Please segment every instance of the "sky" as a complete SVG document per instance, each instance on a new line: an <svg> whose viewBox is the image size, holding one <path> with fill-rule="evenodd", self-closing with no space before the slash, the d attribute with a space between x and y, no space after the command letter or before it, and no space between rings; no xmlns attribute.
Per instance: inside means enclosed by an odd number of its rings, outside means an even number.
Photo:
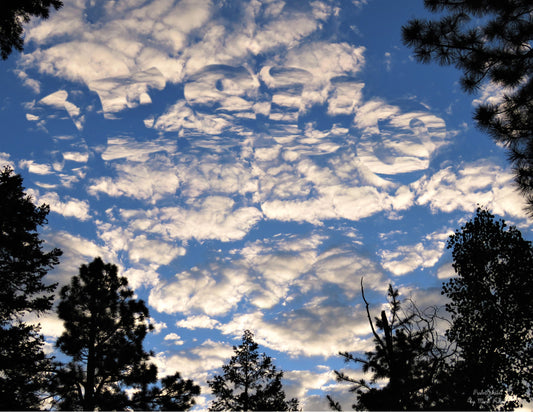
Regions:
<svg viewBox="0 0 533 412"><path fill-rule="evenodd" d="M360 288L361 277L374 315L385 305L388 283L422 307L444 304L440 285L453 275L450 251L445 248L449 235L470 219L479 204L518 227L531 240L531 224L524 211L524 201L515 190L504 150L476 129L471 116L476 104L502 96L496 86L484 85L476 95L466 95L458 85L459 73L453 68L418 64L401 41L401 26L411 18L427 16L420 0L287 1L275 0L64 0L64 7L46 20L35 20L25 27L25 50L0 63L0 124L0 164L13 167L36 202L50 204L49 222L41 232L47 248L58 247L64 251L60 265L47 275L47 281L66 285L81 266L98 257L117 265L137 295L147 303L155 330L145 341L162 376L178 372L202 386L197 409L205 409L209 403L208 381L231 356L245 329L251 329L260 347L284 373L283 385L288 397L297 397L305 410L327 410L326 394L332 394L348 410L354 399L345 386L336 382L332 371L346 368L338 351L363 352L373 347ZM50 350L62 330L62 323L52 312L39 319Z"/></svg>

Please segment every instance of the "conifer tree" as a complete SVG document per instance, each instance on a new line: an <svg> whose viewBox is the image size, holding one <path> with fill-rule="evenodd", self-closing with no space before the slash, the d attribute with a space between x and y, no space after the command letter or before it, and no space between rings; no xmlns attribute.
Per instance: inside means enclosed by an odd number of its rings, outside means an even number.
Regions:
<svg viewBox="0 0 533 412"><path fill-rule="evenodd" d="M431 12L441 14L437 20L411 20L402 29L404 43L414 49L416 58L423 63L434 61L442 65L453 65L463 72L461 83L466 92L475 92L483 83L490 82L503 89L503 99L498 103L481 104L475 111L475 119L480 128L486 131L497 141L507 148L515 173L515 180L526 198L529 211L533 214L533 54L532 46L533 34L532 4L530 0L424 0L425 7Z"/></svg>
<svg viewBox="0 0 533 412"><path fill-rule="evenodd" d="M0 6L0 55L5 61L14 49L22 52L24 43L23 34L23 23L28 23L32 17L48 18L50 8L53 7L57 10L64 4L61 0L3 0Z"/></svg>
<svg viewBox="0 0 533 412"><path fill-rule="evenodd" d="M533 275L533 248L531 242L524 240L519 230L514 227L508 227L503 220L497 220L489 211L479 208L472 220L468 222L449 239L448 248L452 249L453 266L457 275L443 285L443 293L451 300L447 307L452 317L452 324L447 333L449 339L455 341L460 350L461 358L450 377L449 407L456 409L493 410L503 408L513 408L519 405L519 400L506 399L507 394L528 401L532 400L533 372Z"/></svg>
<svg viewBox="0 0 533 412"><path fill-rule="evenodd" d="M133 409L137 410L168 411L182 411L190 409L195 403L195 396L200 395L200 387L194 384L191 379L184 380L178 371L174 375L170 375L162 378L159 385L154 384L149 387L145 387L134 395L132 405L134 405Z"/></svg>
<svg viewBox="0 0 533 412"><path fill-rule="evenodd" d="M79 275L73 277L70 283L61 289L57 315L64 321L65 330L55 343L58 349L72 359L69 363L56 365L55 377L50 389L54 397L55 405L64 410L122 410L126 408L134 410L186 410L195 404L194 396L200 394L200 388L190 380L184 380L179 373L163 378L158 385L157 368L149 359L153 354L144 350L142 341L153 328L149 321L149 312L144 302L134 298L126 278L118 276L118 271L115 265L104 263L99 257L80 267ZM128 388L136 393L132 396L128 395Z"/></svg>
<svg viewBox="0 0 533 412"><path fill-rule="evenodd" d="M39 333L39 327L25 323L23 317L28 314L40 315L51 308L56 285L44 283L43 279L47 272L59 263L60 250L56 248L46 253L42 247L44 242L39 237L38 228L47 223L46 218L50 210L47 205L36 206L24 190L21 176L15 173L7 166L0 174L0 409L13 410L39 408L41 395L45 385L50 366L50 361L43 352L44 339Z"/></svg>
<svg viewBox="0 0 533 412"><path fill-rule="evenodd" d="M254 341L252 332L245 330L242 339L242 344L237 347L233 347L235 354L223 368L223 374L214 376L208 383L215 398L210 407L211 411L227 410L238 411L291 411L298 410L298 401L294 398L286 401L281 381L284 371L278 371L270 358L264 354L260 355L258 351L258 344Z"/></svg>
<svg viewBox="0 0 533 412"><path fill-rule="evenodd" d="M437 317L437 311L430 316L422 315L415 306L406 314L401 308L398 291L389 286L388 293L390 310L388 315L385 310L373 321L370 314L369 304L365 298L363 284L361 280L362 296L366 306L368 320L371 327L375 345L373 350L366 352L363 358L347 352L340 352L346 363L355 363L361 365L363 372L372 374L370 380L353 378L344 372L335 371L338 381L351 383L351 391L357 395L356 402L351 406L356 410L426 410L435 409L437 403L433 387L441 381L442 375L454 353L447 342L440 342L434 324ZM330 406L333 410L341 410L341 405L328 395ZM380 380L385 380L386 384L381 387L376 383Z"/></svg>

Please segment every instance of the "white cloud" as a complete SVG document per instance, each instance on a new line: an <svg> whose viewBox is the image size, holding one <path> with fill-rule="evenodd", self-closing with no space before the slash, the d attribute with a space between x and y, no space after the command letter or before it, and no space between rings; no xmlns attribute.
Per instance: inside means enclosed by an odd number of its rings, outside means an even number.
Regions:
<svg viewBox="0 0 533 412"><path fill-rule="evenodd" d="M391 201L386 193L381 192L374 187L369 186L353 187L346 187L339 185L336 186L321 188L323 192L328 192L316 199L305 200L301 201L285 201L279 200L267 201L262 204L262 210L267 218L285 221L306 221L315 224L322 224L322 220L343 218L351 220L359 220L384 210L388 210L392 208Z"/></svg>
<svg viewBox="0 0 533 412"><path fill-rule="evenodd" d="M440 279L448 279L454 276L455 276L455 272L451 263L452 262L446 262L446 263L439 267L437 271L437 278Z"/></svg>
<svg viewBox="0 0 533 412"><path fill-rule="evenodd" d="M38 104L46 105L53 107L57 109L64 109L68 96L68 92L64 90L59 90L39 100Z"/></svg>
<svg viewBox="0 0 533 412"><path fill-rule="evenodd" d="M151 265L155 265L155 269L149 271L151 274L160 265L169 265L176 257L185 255L186 251L183 247L179 247L172 243L152 238L148 238L146 234L135 235L133 232L123 228L104 223L100 223L99 228L99 237L106 242L110 249L117 251L123 250L128 252L129 260L134 263L142 262ZM132 276L135 273L131 272ZM134 277L137 278L137 273Z"/></svg>
<svg viewBox="0 0 533 412"><path fill-rule="evenodd" d="M272 319L266 319L261 312L256 312L237 315L229 322L221 326L220 330L225 334L240 335L244 329L250 329L255 335L255 341L264 346L294 356L321 356L325 357L334 356L340 351L363 351L368 349L371 342L367 337L370 330L363 307L333 306L316 305L312 307L297 309L281 313Z"/></svg>
<svg viewBox="0 0 533 412"><path fill-rule="evenodd" d="M39 175L49 175L54 173L51 166L47 164L42 164L34 162L36 161L30 160L22 160L18 163L20 167L26 169L31 173Z"/></svg>
<svg viewBox="0 0 533 412"><path fill-rule="evenodd" d="M156 320L150 317L149 322L154 328L153 333L157 335L158 334L162 331L162 330L167 328L167 326L165 322L159 322Z"/></svg>
<svg viewBox="0 0 533 412"><path fill-rule="evenodd" d="M193 268L189 271L179 273L175 276L175 280L170 282L162 282L151 290L148 301L150 305L160 312L169 313L183 313L187 314L193 311L201 311L209 316L225 314L236 306L251 287L247 274L243 271L236 270L231 268L210 267L203 270Z"/></svg>
<svg viewBox="0 0 533 412"><path fill-rule="evenodd" d="M106 148L102 154L102 160L109 161L125 158L136 161L143 162L147 160L150 154L161 152L167 152L168 154L172 154L176 152L177 146L176 142L169 139L160 138L148 141L142 141L127 137L114 137L108 139Z"/></svg>
<svg viewBox="0 0 533 412"><path fill-rule="evenodd" d="M67 100L68 96L68 92L64 90L60 90L46 96L37 102L37 104L51 107L60 110L66 110L70 117L74 123L78 130L82 130L85 119L84 115L80 115L81 112L79 107Z"/></svg>
<svg viewBox="0 0 533 412"><path fill-rule="evenodd" d="M113 113L118 112L126 108L133 108L141 104L148 104L152 102L148 93L149 89L153 89L162 90L166 83L165 79L161 73L155 66L150 69L135 73L129 73L126 75L93 80L89 82L88 88L98 93L105 113Z"/></svg>
<svg viewBox="0 0 533 412"><path fill-rule="evenodd" d="M171 343L174 345L179 346L184 344L184 342L180 336L175 333L169 333L171 334L167 334L164 338L164 341L172 341Z"/></svg>
<svg viewBox="0 0 533 412"><path fill-rule="evenodd" d="M207 329L212 329L218 326L220 323L216 320L205 315L193 315L181 320L176 322L176 326L179 327L188 329L193 330L200 328Z"/></svg>
<svg viewBox="0 0 533 412"><path fill-rule="evenodd" d="M63 155L64 160L66 160L81 163L87 163L89 158L89 154L86 152L85 153L79 152L64 152Z"/></svg>
<svg viewBox="0 0 533 412"><path fill-rule="evenodd" d="M129 267L121 274L128 279L128 283L132 289L136 289L142 286L150 286L157 285L159 281L159 275L157 271L160 265L159 263L152 263L148 264L135 264L135 267ZM114 247L113 243L110 247ZM115 251L119 248L114 248Z"/></svg>
<svg viewBox="0 0 533 412"><path fill-rule="evenodd" d="M90 210L89 202L85 200L74 199L68 196L65 197L65 201L62 201L57 193L52 192L48 192L41 195L38 191L28 189L27 193L34 197L39 204L44 203L48 204L52 212L60 214L66 217L73 217L82 221L87 221L91 216L89 212Z"/></svg>
<svg viewBox="0 0 533 412"><path fill-rule="evenodd" d="M157 118L153 127L159 131L172 132L179 132L204 133L210 135L216 135L220 133L224 130L230 127L231 123L223 117L215 115L203 114L198 112L194 112L191 108L186 105L185 101L178 101L175 105L171 106L168 111Z"/></svg>
<svg viewBox="0 0 533 412"><path fill-rule="evenodd" d="M191 349L181 351L169 354L162 352L156 354L155 358L152 359L158 367L158 373L160 377L173 374L178 371L185 379L192 379L196 382L205 383L208 372L221 367L233 354L232 346L221 342L215 342L209 339L201 344Z"/></svg>
<svg viewBox="0 0 533 412"><path fill-rule="evenodd" d="M430 177L426 176L411 185L418 197L415 203L429 206L434 213L439 210L448 213L455 210L472 211L476 209L478 204L487 207L494 213L500 215L508 215L520 218L525 218L524 201L515 188L512 175L496 165L480 160L479 162L461 165L459 170L455 171L451 166L440 170Z"/></svg>
<svg viewBox="0 0 533 412"><path fill-rule="evenodd" d="M100 193L104 193L112 197L119 197L123 196L138 199L146 200L153 204L160 200L164 197L169 195L173 195L179 187L180 183L178 178L169 159L164 156L157 156L144 163L131 162L113 163L118 175L117 179L109 176L99 178L92 181L88 188L88 194L97 195Z"/></svg>
<svg viewBox="0 0 533 412"><path fill-rule="evenodd" d="M10 160L11 155L9 153L1 152L0 153L0 167L3 169L8 166L12 168L13 170L15 167L14 161Z"/></svg>
<svg viewBox="0 0 533 412"><path fill-rule="evenodd" d="M79 273L79 267L83 264L88 264L96 257L100 257L106 262L113 263L117 262L116 255L108 249L84 237L58 230L50 233L46 233L45 239L46 241L45 246L46 250L56 247L62 250L63 254L60 258L60 265L56 266L47 276L51 282L58 282L62 285L70 282L71 277Z"/></svg>
<svg viewBox="0 0 533 412"><path fill-rule="evenodd" d="M445 124L443 120L429 113L421 112L400 113L398 107L388 106L376 101L367 103L363 107L358 109L355 119L356 125L364 130L357 148L358 156L362 163L374 173L392 175L427 169L433 153L444 144L446 136Z"/></svg>
<svg viewBox="0 0 533 412"><path fill-rule="evenodd" d="M362 91L364 84L347 78L338 77L333 79L331 83L332 90L327 101L328 103L328 114L333 115L348 115L354 113L355 109L361 102L363 98Z"/></svg>
<svg viewBox="0 0 533 412"><path fill-rule="evenodd" d="M495 105L499 104L503 100L506 89L496 84L491 82L487 82L482 85L480 89L481 95L480 97L473 100L472 105L476 106L480 105L484 105L488 104Z"/></svg>
<svg viewBox="0 0 533 412"><path fill-rule="evenodd" d="M441 256L444 249L444 242L439 242L436 244L432 244L429 248L421 242L414 245L404 245L400 246L393 251L381 250L380 255L382 261L383 267L391 272L395 275L403 275L412 271L420 267L433 267Z"/></svg>
<svg viewBox="0 0 533 412"><path fill-rule="evenodd" d="M316 278L323 282L335 284L351 299L359 295L360 291L360 278L365 277L365 283L369 288L379 290L384 288L385 281L378 265L369 257L353 248L345 247L335 247L327 250L320 254L314 267L314 271ZM314 286L320 290L324 285Z"/></svg>
<svg viewBox="0 0 533 412"><path fill-rule="evenodd" d="M33 90L34 94L39 94L41 90L41 85L39 81L30 77L27 73L21 70L16 70L15 72L18 77L22 80L24 86L28 87Z"/></svg>
<svg viewBox="0 0 533 412"><path fill-rule="evenodd" d="M332 78L345 75L353 75L360 71L364 65L365 61L363 54L366 48L362 47L355 47L346 43L338 43L317 42L313 43L307 43L298 48L291 48L284 62L286 66L299 68L305 70L311 75L309 80L305 83L305 87L302 93L303 107L309 107L314 104L322 103L327 99L331 84L330 82Z"/></svg>
<svg viewBox="0 0 533 412"><path fill-rule="evenodd" d="M121 210L122 219L128 221L131 230L140 230L152 233L158 233L171 239L179 239L183 240L194 238L198 240L211 239L217 239L223 241L241 240L255 224L263 218L262 213L254 207L237 207L235 201L227 197L219 196L211 196L198 201L193 205L187 208L175 207L156 208L148 211L134 210Z"/></svg>
<svg viewBox="0 0 533 412"><path fill-rule="evenodd" d="M286 394L286 398L290 399L294 397L298 399L302 410L327 410L328 406L328 400L323 396L320 404L320 409L310 406L316 404L308 401L309 392L321 391L327 394L328 384L335 380L334 372L325 367L320 368L320 364L316 369L319 371L305 370L296 370L284 371L283 382L283 387Z"/></svg>
<svg viewBox="0 0 533 412"><path fill-rule="evenodd" d="M255 177L253 172L243 160L230 153L222 153L220 154L211 153L201 156L192 156L182 155L176 163L176 175L180 182L180 191L183 197L194 198L207 194L222 194L233 195L238 194L242 196L249 194L255 194L259 191L257 178Z"/></svg>
<svg viewBox="0 0 533 412"><path fill-rule="evenodd" d="M198 106L203 106L205 112L205 105L220 112L239 115L239 112L251 112L253 103L253 99L257 94L259 86L258 80L253 78L250 72L245 67L235 67L223 65L209 66L189 79L185 85L184 92L185 97L188 103L191 107Z"/></svg>
<svg viewBox="0 0 533 412"><path fill-rule="evenodd" d="M55 312L46 312L39 315L31 314L24 317L24 321L31 325L40 325L40 333L49 338L58 338L64 331L64 325L63 320L60 319Z"/></svg>

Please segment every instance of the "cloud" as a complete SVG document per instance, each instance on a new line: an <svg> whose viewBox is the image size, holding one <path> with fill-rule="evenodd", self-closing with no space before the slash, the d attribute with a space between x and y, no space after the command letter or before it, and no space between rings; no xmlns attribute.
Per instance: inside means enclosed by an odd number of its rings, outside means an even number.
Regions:
<svg viewBox="0 0 533 412"><path fill-rule="evenodd" d="M504 97L505 93L509 91L499 85L491 82L487 82L482 85L480 89L481 94L482 95L472 101L472 105L476 106L489 104L494 105L501 103Z"/></svg>
<svg viewBox="0 0 533 412"><path fill-rule="evenodd" d="M450 166L440 170L430 177L426 176L411 185L417 195L416 203L420 205L429 205L433 212L440 211L448 213L455 210L474 211L478 204L491 209L493 213L500 215L508 215L519 218L525 218L524 202L515 188L512 175L498 166L482 160L476 163L469 163L458 166L457 170Z"/></svg>
<svg viewBox="0 0 533 412"><path fill-rule="evenodd" d="M366 336L371 332L362 307L334 306L317 305L284 312L278 314L273 318L267 320L261 312L254 312L237 315L229 322L219 327L223 333L238 336L245 329L250 329L255 335L256 340L259 344L293 356L322 356L326 358L335 355L340 351L363 351L369 349L370 339Z"/></svg>
<svg viewBox="0 0 533 412"><path fill-rule="evenodd" d="M204 383L207 380L208 372L216 369L222 366L226 360L230 358L233 354L232 346L225 343L213 341L209 339L193 348L171 353L158 352L153 360L158 368L158 375L161 377L173 374L178 371L185 379L192 379L196 382Z"/></svg>
<svg viewBox="0 0 533 412"><path fill-rule="evenodd" d="M168 154L172 154L176 152L177 146L176 142L169 139L161 138L148 141L143 141L128 137L113 137L108 139L107 144L101 156L104 161L110 161L125 158L135 161L144 162L149 158L149 155L160 152L167 152Z"/></svg>
<svg viewBox="0 0 533 412"><path fill-rule="evenodd" d="M71 151L73 152L66 152L62 153L64 160L71 161L79 163L87 163L89 159L89 154L86 152L75 152Z"/></svg>
<svg viewBox="0 0 533 412"><path fill-rule="evenodd" d="M210 135L216 135L229 128L231 124L228 120L220 116L204 114L195 112L183 101L179 101L169 108L167 112L163 114L156 119L153 127L157 130L167 132L179 132L182 134L186 132L193 133L204 133Z"/></svg>
<svg viewBox="0 0 533 412"><path fill-rule="evenodd" d="M216 110L222 113L229 113L236 114L239 112L251 111L253 102L252 100L258 92L259 82L253 78L250 72L244 67L236 67L225 65L211 65L206 67L201 71L188 79L185 84L184 91L185 98L191 107L198 106L203 106L204 111L208 107Z"/></svg>
<svg viewBox="0 0 533 412"><path fill-rule="evenodd" d="M56 313L52 312L46 312L38 315L32 313L24 317L24 321L31 325L39 325L41 334L48 338L57 338L65 331L63 321L58 317Z"/></svg>
<svg viewBox="0 0 533 412"><path fill-rule="evenodd" d="M367 103L362 107L358 109L355 119L355 124L364 131L357 149L358 157L367 168L374 173L392 175L428 169L430 160L434 152L445 143L446 135L445 123L442 119L426 112L420 112L400 113L398 107L386 105L376 101Z"/></svg>
<svg viewBox="0 0 533 412"><path fill-rule="evenodd" d="M145 234L135 235L132 231L106 223L101 223L98 230L100 239L104 240L110 249L117 251L127 251L130 262L135 263L143 262L142 263L151 265L156 268L160 265L169 265L176 257L185 255L186 251L183 247L179 247L174 244L149 237Z"/></svg>
<svg viewBox="0 0 533 412"><path fill-rule="evenodd" d="M455 276L455 272L451 263L452 262L447 262L438 268L437 273L437 278L440 279L448 279L454 276Z"/></svg>
<svg viewBox="0 0 533 412"><path fill-rule="evenodd" d="M379 251L383 267L395 275L403 275L411 272L419 268L429 268L435 266L443 254L445 249L446 241L453 230L449 229L444 229L443 231L439 231L427 234L422 241L415 244L409 245L403 244L397 245L398 243L404 243L405 233L399 232L383 234L384 244L392 243L397 246L392 250L388 249L383 249Z"/></svg>
<svg viewBox="0 0 533 412"><path fill-rule="evenodd" d="M247 163L233 153L223 152L221 153L207 153L203 155L182 155L176 163L175 170L176 175L180 182L180 192L183 197L190 198L197 198L208 194L235 195L245 196L249 194L255 197L259 190L257 178Z"/></svg>
<svg viewBox="0 0 533 412"><path fill-rule="evenodd" d="M167 334L164 338L164 341L172 341L171 343L174 345L179 346L184 344L184 342L180 336L175 333L169 333L171 334Z"/></svg>
<svg viewBox="0 0 533 412"><path fill-rule="evenodd" d="M133 290L134 290L143 286L148 286L148 287L159 284L159 275L157 271L160 266L159 261L158 263L140 264L130 263L135 267L129 267L121 274L128 279L128 283ZM166 256L163 258L168 259ZM109 245L111 247L115 245Z"/></svg>
<svg viewBox="0 0 533 412"><path fill-rule="evenodd" d="M336 115L348 115L354 113L356 108L363 100L362 90L364 86L364 83L359 82L348 77L336 77L331 79L331 85L332 89L327 100L328 104L328 114L335 116Z"/></svg>
<svg viewBox="0 0 533 412"><path fill-rule="evenodd" d="M329 188L330 193L326 193L318 198L301 201L287 201L277 200L267 201L262 204L262 210L266 217L270 219L275 219L283 221L304 221L315 224L322 224L322 220L344 218L352 220L358 220L391 208L391 204L387 194L379 191L373 187L367 186L347 188L340 185Z"/></svg>
<svg viewBox="0 0 533 412"><path fill-rule="evenodd" d="M67 100L68 98L68 92L64 90L60 90L46 96L37 102L37 104L43 106L48 106L60 110L66 110L78 130L82 130L85 121L85 117L81 113L80 108L73 103Z"/></svg>
<svg viewBox="0 0 533 412"><path fill-rule="evenodd" d="M165 86L166 80L159 70L155 67L147 70L120 76L94 80L90 81L88 85L89 89L97 92L100 98L105 114L118 112L126 108L133 108L141 104L150 104L152 101L148 93L149 89L153 89L162 90Z"/></svg>
<svg viewBox="0 0 533 412"><path fill-rule="evenodd" d="M180 182L168 157L161 155L155 157L144 163L130 162L113 163L113 167L117 172L118 176L115 178L109 176L97 178L92 181L88 188L88 193L94 195L104 193L112 197L119 197L123 196L138 199L146 200L153 204L160 200L166 196L175 194L180 185Z"/></svg>
<svg viewBox="0 0 533 412"><path fill-rule="evenodd" d="M225 314L236 306L251 287L247 274L234 268L211 267L203 269L196 268L176 274L174 281L163 281L151 290L148 299L149 304L159 312L170 313L181 313L188 314L194 311L200 311L210 316Z"/></svg>
<svg viewBox="0 0 533 412"><path fill-rule="evenodd" d="M181 320L176 322L176 326L182 328L193 330L200 328L207 329L212 329L221 324L216 320L205 315L193 315Z"/></svg>
<svg viewBox="0 0 533 412"><path fill-rule="evenodd" d="M67 196L65 201L62 201L57 193L52 192L48 192L41 195L37 190L28 189L27 193L34 197L38 204L44 203L50 206L50 211L56 213L60 214L66 217L73 217L82 221L86 221L91 219L89 202L85 200L74 199Z"/></svg>
<svg viewBox="0 0 533 412"><path fill-rule="evenodd" d="M310 55L322 65L330 59L329 71L336 70L343 73L352 69L350 59L343 48L350 47L345 44L334 45L318 44L295 56L295 51L302 40L321 28L321 21L338 12L335 8L315 3L310 10L303 7L286 7L281 1L265 4L241 2L241 24L226 18L211 18L217 10L224 9L224 5L216 5L209 1L188 1L175 3L164 1L152 2L141 7L123 6L113 3L108 6L102 6L74 2L65 6L60 13L52 15L48 21L33 24L27 31L27 42L39 47L23 56L23 65L27 68L37 68L40 72L84 83L99 94L105 114L110 114L151 101L148 88L162 89L167 81L177 83L213 64L248 65L249 61L259 55L270 55L281 47L292 51L287 60L299 60L312 65ZM235 79L227 77L222 80L221 104L227 109L241 111L250 109L250 102L235 95L229 86ZM92 24L93 14L97 17L99 24ZM192 83L188 89L188 95L194 94Z"/></svg>
<svg viewBox="0 0 533 412"><path fill-rule="evenodd" d="M120 210L121 217L129 223L129 228L134 231L141 230L150 233L157 233L167 238L184 240L193 238L198 240L217 239L225 242L242 239L254 225L262 219L263 215L259 210L253 207L238 207L235 201L230 198L221 196L209 196L188 207L172 207L156 208L147 211L139 210Z"/></svg>
<svg viewBox="0 0 533 412"><path fill-rule="evenodd" d="M39 94L41 90L41 85L39 81L30 77L25 71L21 70L16 70L15 72L16 74L23 83L23 85L30 88L35 94Z"/></svg>
<svg viewBox="0 0 533 412"><path fill-rule="evenodd" d="M286 398L290 399L294 397L298 399L302 410L327 410L328 406L328 402L324 395L318 402L312 398L311 393L318 391L327 393L327 389L335 377L334 373L327 367L319 365L313 370L290 370L284 372L283 381L283 388L286 394ZM317 403L320 407L316 407Z"/></svg>
<svg viewBox="0 0 533 412"><path fill-rule="evenodd" d="M37 163L35 161L31 160L22 160L18 162L20 167L28 170L28 172L39 175L50 175L54 173L50 165Z"/></svg>
<svg viewBox="0 0 533 412"><path fill-rule="evenodd" d="M79 273L79 267L83 264L88 264L96 257L101 257L105 262L116 263L118 260L112 251L105 247L97 244L89 239L63 231L59 230L52 232L46 232L44 238L46 242L45 245L46 250L56 247L62 250L63 254L60 258L60 265L56 266L47 276L50 282L59 282L60 286L69 283L71 277Z"/></svg>
<svg viewBox="0 0 533 412"><path fill-rule="evenodd" d="M121 53L116 53L116 51L106 45L80 40L74 40L67 43L61 43L53 46L47 49L39 49L23 57L23 63L27 66L36 66L41 73L63 78L73 81L88 84L92 81L105 78L122 76L127 75L130 71L129 67L130 63L129 59Z"/></svg>
<svg viewBox="0 0 533 412"><path fill-rule="evenodd" d="M311 75L309 81L305 82L305 87L302 93L302 102L305 109L315 104L323 103L327 99L329 91L331 87L331 79L339 76L354 75L362 69L365 63L364 55L365 47L355 47L346 43L311 42L289 50L284 64L289 67L293 67L305 70Z"/></svg>
<svg viewBox="0 0 533 412"><path fill-rule="evenodd" d="M167 328L167 326L165 322L159 322L156 320L150 317L149 322L154 328L153 333L157 335L158 334L162 331L162 330Z"/></svg>
<svg viewBox="0 0 533 412"><path fill-rule="evenodd" d="M15 165L13 161L9 158L12 156L8 153L2 152L0 152L0 166L2 169L2 171L4 167L8 166L14 169L15 169Z"/></svg>

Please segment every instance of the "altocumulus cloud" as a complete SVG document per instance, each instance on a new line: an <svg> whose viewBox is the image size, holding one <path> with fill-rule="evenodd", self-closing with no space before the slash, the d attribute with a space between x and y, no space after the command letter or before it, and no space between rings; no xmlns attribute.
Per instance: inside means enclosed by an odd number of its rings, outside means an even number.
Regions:
<svg viewBox="0 0 533 412"><path fill-rule="evenodd" d="M150 338L162 376L177 371L199 382L207 395L206 381L232 354L231 348L246 327L253 330L259 343L286 369L287 393L301 398L305 408L326 409L323 393L333 393L348 406L352 402L333 378L334 358L339 350L366 351L372 343L359 288L362 276L374 314L381 310L388 282L400 285L423 304L442 303L436 291L442 279L452 275L445 249L446 236L480 203L528 228L519 198L512 188L511 179L498 152L463 152L458 144L464 120L450 116L439 105L439 99L454 99L453 82L428 104L417 94L429 89L423 75L410 80L402 70L415 70L397 42L383 49L358 15L371 5L364 1L212 1L174 0L106 2L71 0L48 20L30 22L26 32L26 48L11 76L26 88L17 104L33 150L3 145L0 160L20 170L35 201L50 203L52 228L44 232L47 242L64 250L62 263L50 276L52 281L67 283L79 266L97 256L117 264L139 296L147 301L159 333ZM44 318L43 330L52 340L61 330L55 317ZM479 98L488 101L500 91L485 87ZM395 39L392 24L381 37ZM207 407L208 395L198 402ZM416 276L417 289L409 285Z"/></svg>

